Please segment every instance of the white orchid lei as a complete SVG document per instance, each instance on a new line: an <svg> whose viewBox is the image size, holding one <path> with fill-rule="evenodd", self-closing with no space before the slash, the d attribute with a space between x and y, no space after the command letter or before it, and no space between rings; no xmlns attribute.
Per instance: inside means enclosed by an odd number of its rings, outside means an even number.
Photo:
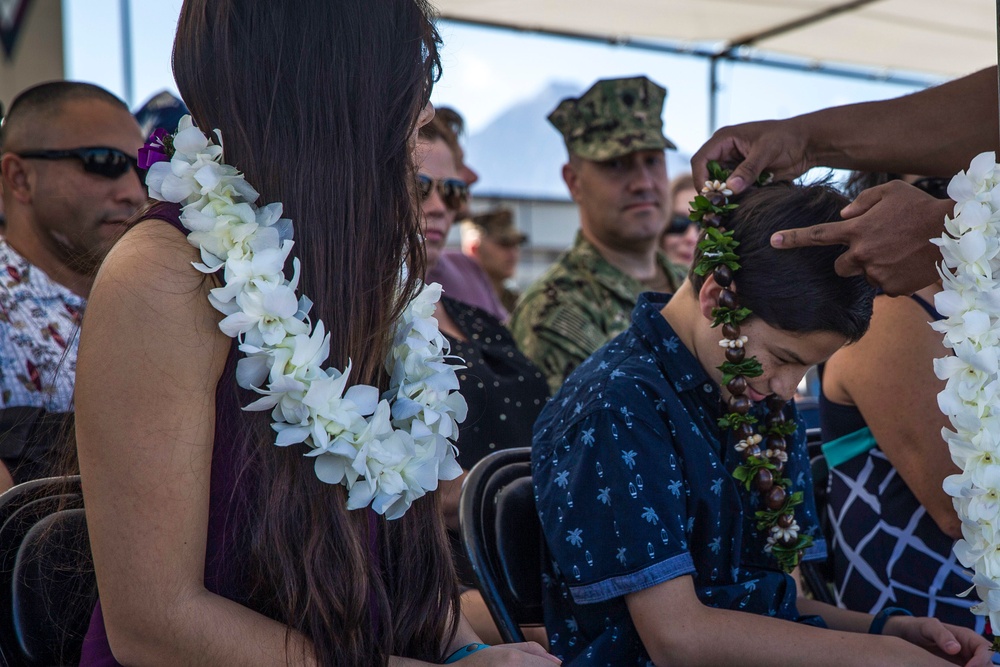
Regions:
<svg viewBox="0 0 1000 667"><path fill-rule="evenodd" d="M960 563L973 571L973 587L982 601L971 608L976 615L988 615L993 633L1000 631L1000 400L1000 250L1000 167L993 152L978 154L967 170L955 175L948 187L948 196L956 202L954 216L945 218L945 234L932 241L941 247L943 261L938 269L945 289L935 296L935 307L944 318L931 326L944 335L944 343L954 354L934 361L936 376L947 383L938 397L939 406L953 426L942 430L953 460L963 472L947 477L943 488L952 498L962 525L962 537L953 548Z"/></svg>
<svg viewBox="0 0 1000 667"><path fill-rule="evenodd" d="M222 142L214 143L185 115L174 136L159 130L140 153L140 166L149 168L146 180L151 198L181 204L181 222L190 232L187 240L200 249L201 261L192 265L205 274L222 271L225 284L210 291L210 303L225 316L218 325L223 332L239 341L240 358L236 372L238 385L262 395L243 409L254 411L271 410L278 447L304 443L312 449L304 455L315 458L315 474L325 483L342 484L349 490L348 509L370 507L390 520L402 516L414 500L437 488L438 481L454 479L461 474L454 443L468 407L460 392L449 344L432 315L442 292L439 284L425 285L397 322L391 351L385 363L391 386L380 396L376 386L348 385L351 363L343 370L322 367L330 353L330 339L322 321L309 322L310 300L295 295L300 273L299 259L292 258L292 279L287 279L283 270L293 246L291 220L283 218L281 202L257 206L258 194L237 169L223 162Z"/></svg>

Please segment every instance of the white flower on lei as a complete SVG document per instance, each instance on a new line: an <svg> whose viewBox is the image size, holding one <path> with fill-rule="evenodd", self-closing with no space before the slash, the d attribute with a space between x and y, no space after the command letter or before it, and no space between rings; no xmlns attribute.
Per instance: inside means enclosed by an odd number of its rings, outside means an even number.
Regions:
<svg viewBox="0 0 1000 667"><path fill-rule="evenodd" d="M276 446L308 445L318 479L348 488L347 508L369 507L390 519L401 517L416 499L437 488L439 480L451 480L461 475L454 443L468 407L459 392L456 371L459 366L433 316L442 291L438 284L423 287L397 321L392 347L384 366L391 380L382 397L375 386L357 384L349 386L351 363L342 371L323 367L330 355L330 338L322 321L309 322L310 299L297 293L300 268L297 258L292 258L292 278L283 273L293 247L291 221L282 217L281 202L256 206L259 195L238 170L224 163L221 136L217 145L185 116L169 143L174 152L169 160L152 164L146 178L151 198L181 204L181 223L189 230L188 241L200 249L201 261L193 266L204 273L221 272L225 284L210 291L210 303L225 316L218 325L225 334L239 340L239 350L246 355L237 362L237 383L261 396L243 409L254 411L271 410Z"/></svg>
<svg viewBox="0 0 1000 667"><path fill-rule="evenodd" d="M944 235L932 241L941 247L942 261L939 268L944 290L935 297L935 304L943 318L931 326L944 335L944 343L954 354L934 361L935 374L947 384L938 397L939 406L953 426L942 431L952 457L962 472L946 478L942 487L951 496L962 525L962 536L953 549L962 565L973 570L973 588L981 602L971 607L974 614L990 616L992 626L1000 629L1000 399L1000 232L1000 169L994 153L983 153L973 160L968 170L957 174L949 184L948 194L956 203L953 217L946 218Z"/></svg>

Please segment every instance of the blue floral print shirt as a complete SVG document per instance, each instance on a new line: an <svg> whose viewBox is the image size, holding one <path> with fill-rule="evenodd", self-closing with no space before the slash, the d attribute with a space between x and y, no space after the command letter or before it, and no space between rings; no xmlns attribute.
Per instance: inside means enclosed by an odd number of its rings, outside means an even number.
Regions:
<svg viewBox="0 0 1000 667"><path fill-rule="evenodd" d="M593 354L570 378L544 409L535 427L532 462L536 501L549 552L548 570L543 574L546 624L552 652L572 665L646 665L651 663L627 612L624 596L681 576L692 576L699 600L706 605L822 625L819 617L800 617L796 605L796 585L764 550L767 537L755 529L754 512L762 506L758 494L747 492L731 475L741 460L727 433L721 433L715 421L722 413L720 391L659 312L670 296L648 293L639 298L629 329ZM804 560L824 559L827 551L817 520L803 426L791 403L786 409L786 418L799 420L799 428L789 445L786 473L795 490L803 491L806 501L795 510L797 522L815 541ZM664 623L670 623L670 609L663 609Z"/></svg>

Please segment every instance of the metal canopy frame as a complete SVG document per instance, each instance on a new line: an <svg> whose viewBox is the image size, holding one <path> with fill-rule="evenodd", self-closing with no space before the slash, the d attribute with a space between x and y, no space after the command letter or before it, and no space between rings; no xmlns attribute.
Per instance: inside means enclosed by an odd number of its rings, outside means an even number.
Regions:
<svg viewBox="0 0 1000 667"><path fill-rule="evenodd" d="M658 41L608 36L542 28L530 28L499 22L482 21L450 16L447 12L441 14L440 18L455 24L491 28L529 34L540 34L579 41L625 47L659 53L701 58L709 60L709 109L708 128L711 135L718 127L718 97L719 93L718 66L720 62L742 63L782 70L816 73L836 77L922 87L926 87L939 82L941 77L898 74L861 66L836 65L799 58L779 56L754 50L758 42L813 25L847 12L875 3L880 0L851 0L794 20L734 39L716 47L672 43L668 40ZM1000 31L1000 0L997 0L998 14L998 31Z"/></svg>

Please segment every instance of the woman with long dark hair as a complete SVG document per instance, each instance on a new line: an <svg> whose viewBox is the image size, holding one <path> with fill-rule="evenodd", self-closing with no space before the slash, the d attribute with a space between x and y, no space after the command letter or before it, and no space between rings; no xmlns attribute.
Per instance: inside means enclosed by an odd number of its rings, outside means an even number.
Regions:
<svg viewBox="0 0 1000 667"><path fill-rule="evenodd" d="M241 411L264 391L252 368L275 328L227 330L250 306L226 307L219 289L239 287L228 264L216 273L202 264L227 258L183 235L193 203L149 182L152 195L186 205L155 203L112 251L97 277L83 329L77 380L78 450L100 598L84 647L83 664L270 664L373 665L402 662L391 655L436 663L464 648L464 664L550 664L541 647L532 644L480 650L458 610L458 591L435 494L389 502L341 467L339 480L318 429L296 439L285 402L265 411ZM174 47L174 73L196 128L225 146L223 161L241 172L263 202L283 202L283 215L294 220L297 291L313 301L282 322L289 334L322 321L329 339L330 378L347 382L346 399L394 387L388 373L397 322L418 290L424 261L413 191L412 136L432 112L426 105L437 70L437 37L423 0L313 0L293 3L268 0L185 0ZM248 229L274 224L263 207ZM179 135L162 146L179 154L187 149ZM201 171L194 179L207 192L216 185ZM303 457L302 440L311 442L315 458ZM281 247L288 256L289 231L284 227ZM443 479L449 462L446 450L440 457ZM371 423L379 416L351 407Z"/></svg>

